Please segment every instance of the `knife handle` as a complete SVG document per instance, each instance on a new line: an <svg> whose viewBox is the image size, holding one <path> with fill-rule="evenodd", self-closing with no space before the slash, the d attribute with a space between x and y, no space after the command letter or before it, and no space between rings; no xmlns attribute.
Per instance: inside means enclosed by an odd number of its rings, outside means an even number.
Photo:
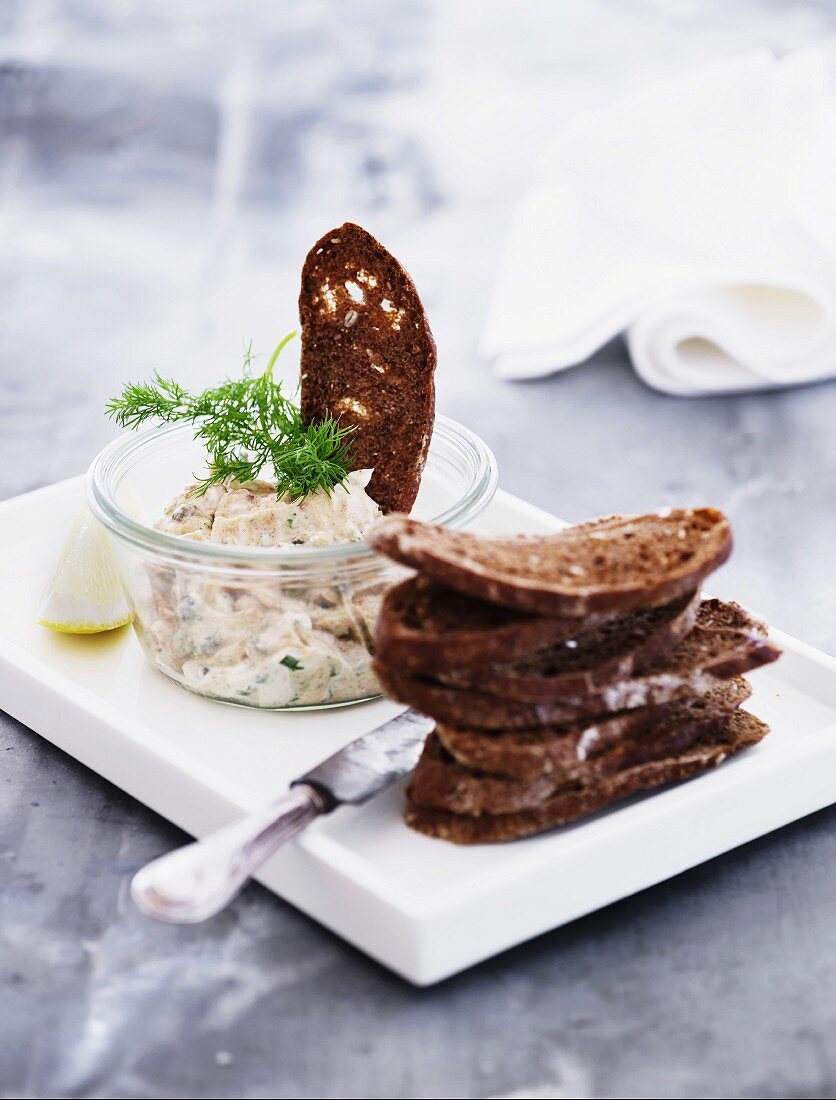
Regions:
<svg viewBox="0 0 836 1100"><path fill-rule="evenodd" d="M282 845L328 808L319 793L311 786L299 784L277 801L229 824L202 839L189 844L150 862L134 876L131 886L132 897L141 911L149 916L173 923L197 923L215 915L233 899L252 874Z"/></svg>

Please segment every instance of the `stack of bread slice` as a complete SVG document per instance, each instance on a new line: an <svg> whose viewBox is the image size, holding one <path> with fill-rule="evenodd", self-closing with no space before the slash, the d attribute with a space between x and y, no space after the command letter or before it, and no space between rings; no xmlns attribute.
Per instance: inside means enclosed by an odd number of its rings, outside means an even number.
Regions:
<svg viewBox="0 0 836 1100"><path fill-rule="evenodd" d="M701 582L731 554L731 533L725 516L712 509L680 509L634 517L611 517L568 528L553 535L492 538L446 530L400 516L380 519L369 536L370 545L418 572L388 593L377 625L375 669L388 694L437 720L407 791L406 822L419 831L460 843L509 840L573 820L634 792L695 775L761 740L769 728L741 707L751 692L743 674L776 659L781 653L768 639L766 627L737 604L700 597Z"/></svg>

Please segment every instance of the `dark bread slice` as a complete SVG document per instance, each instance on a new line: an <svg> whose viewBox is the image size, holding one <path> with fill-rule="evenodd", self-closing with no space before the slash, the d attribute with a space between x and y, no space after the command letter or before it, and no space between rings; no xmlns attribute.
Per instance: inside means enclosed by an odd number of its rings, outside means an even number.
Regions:
<svg viewBox="0 0 836 1100"><path fill-rule="evenodd" d="M616 710L654 704L695 692L699 694L710 689L714 680L739 676L778 659L782 651L769 639L766 625L737 603L711 598L702 601L694 628L681 642L641 674L607 686L576 702L583 707L595 706L597 713L610 713Z"/></svg>
<svg viewBox="0 0 836 1100"><path fill-rule="evenodd" d="M325 234L311 249L303 265L299 305L302 334L301 371L301 412L306 422L317 422L329 415L356 429L351 437L353 467L375 469L367 491L384 512L409 512L417 495L433 429L435 402L434 379L436 348L424 310L412 280L392 255L364 229L349 222Z"/></svg>
<svg viewBox="0 0 836 1100"><path fill-rule="evenodd" d="M746 711L740 710L710 729L692 745L677 755L629 767L592 785L558 793L536 808L507 814L471 816L413 805L407 788L406 824L426 835L462 844L470 844L507 841L531 835L585 816L635 792L690 778L719 764L728 757L756 744L770 731L767 725Z"/></svg>
<svg viewBox="0 0 836 1100"><path fill-rule="evenodd" d="M642 608L611 619L593 629L587 629L582 621L578 621L578 630L573 637L509 663L486 665L481 668L461 671L457 668L438 674L438 679L455 687L465 688L525 701L556 701L587 696L644 668L666 653L691 631L697 618L700 602L699 593L689 593L659 607Z"/></svg>
<svg viewBox="0 0 836 1100"><path fill-rule="evenodd" d="M373 663L375 672L385 692L391 699L412 707L440 722L471 727L487 731L498 731L529 728L539 725L548 726L577 720L581 716L576 707L560 703L528 703L453 687L430 678L410 676L376 658Z"/></svg>
<svg viewBox="0 0 836 1100"><path fill-rule="evenodd" d="M475 770L463 765L445 750L436 732L430 735L410 781L409 800L413 807L445 810L466 816L501 815L536 809L559 794L593 786L626 769L650 761L677 756L692 745L706 729L718 725L716 720L700 724L670 725L664 731L664 736L639 738L613 747L610 751L580 764L575 770L573 778L553 773L526 780Z"/></svg>
<svg viewBox="0 0 836 1100"><path fill-rule="evenodd" d="M706 693L654 707L644 707L574 723L515 731L493 732L457 727L440 723L436 727L436 733L441 743L454 759L469 768L525 781L536 780L543 776L573 779L582 775L592 760L622 745L630 753L636 740L659 744L670 730L692 730L695 736L702 728L741 706L752 693L747 680L736 678L720 682Z"/></svg>
<svg viewBox="0 0 836 1100"><path fill-rule="evenodd" d="M417 574L389 590L382 606L376 629L375 650L379 657L406 672L432 674L455 669L481 668L485 663L506 662L559 642L578 637L579 623L576 618L543 617L515 611L464 594ZM601 626L613 618L612 614L598 613L583 619L584 630Z"/></svg>
<svg viewBox="0 0 836 1100"><path fill-rule="evenodd" d="M652 706L707 692L721 679L740 676L777 659L781 652L767 637L766 627L737 604L711 599L702 601L694 630L665 656L640 673L576 700L555 702L528 702L472 690L455 688L431 678L410 676L376 658L374 667L386 693L396 700L411 706L445 724L488 730L508 730L560 724L641 707Z"/></svg>
<svg viewBox="0 0 836 1100"><path fill-rule="evenodd" d="M367 534L367 542L375 549L463 593L513 609L544 615L580 617L595 612L618 612L663 604L699 587L701 581L727 559L733 546L727 518L713 509L682 509L634 517L610 517L570 527L551 535L490 538L429 525L399 515L380 519Z"/></svg>

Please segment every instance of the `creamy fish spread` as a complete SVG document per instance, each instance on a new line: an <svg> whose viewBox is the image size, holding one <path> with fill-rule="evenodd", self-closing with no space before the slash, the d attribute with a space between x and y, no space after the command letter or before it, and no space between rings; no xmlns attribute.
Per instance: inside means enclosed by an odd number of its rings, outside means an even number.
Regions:
<svg viewBox="0 0 836 1100"><path fill-rule="evenodd" d="M163 517L156 525L157 529L170 534L198 540L245 547L277 547L287 545L325 546L360 541L373 520L380 514L378 505L364 492L372 474L371 469L349 473L345 487L337 487L330 494L321 489L296 502L277 497L275 486L263 481L211 486L202 497L191 493L187 489L167 506Z"/></svg>
<svg viewBox="0 0 836 1100"><path fill-rule="evenodd" d="M149 568L148 613L139 615L137 624L161 669L201 694L262 707L301 706L352 700L376 694L380 690L371 668L370 653L374 627L385 586L377 569L365 583L336 563L312 578L310 572L303 578L254 572L227 580L216 572L204 575L198 567L178 566ZM156 529L187 539L249 548L329 546L360 541L380 509L365 492L371 470L350 473L346 485L328 493L320 490L297 502L277 497L275 487L265 482L212 486L202 497L186 491L170 502Z"/></svg>

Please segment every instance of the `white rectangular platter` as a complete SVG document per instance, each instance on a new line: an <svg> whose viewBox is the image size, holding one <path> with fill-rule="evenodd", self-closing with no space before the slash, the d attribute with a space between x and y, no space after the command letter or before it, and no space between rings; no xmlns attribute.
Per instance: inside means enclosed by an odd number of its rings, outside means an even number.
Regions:
<svg viewBox="0 0 836 1100"><path fill-rule="evenodd" d="M777 664L754 674L751 709L774 727L765 742L713 772L689 782L632 799L583 822L526 840L500 846L458 847L410 832L401 821L402 790L394 788L360 808L343 808L322 819L268 862L259 877L264 885L410 981L429 985L507 948L649 886L836 801L836 660L787 636L775 634L786 655ZM385 701L325 712L286 715L228 707L191 696L148 667L130 630L86 638L59 637L35 625L37 603L71 521L84 502L81 478L0 503L0 707L74 757L196 837L279 794L291 780L342 745L393 715L399 708ZM559 520L501 492L477 526L496 532L547 531L563 526Z"/></svg>

